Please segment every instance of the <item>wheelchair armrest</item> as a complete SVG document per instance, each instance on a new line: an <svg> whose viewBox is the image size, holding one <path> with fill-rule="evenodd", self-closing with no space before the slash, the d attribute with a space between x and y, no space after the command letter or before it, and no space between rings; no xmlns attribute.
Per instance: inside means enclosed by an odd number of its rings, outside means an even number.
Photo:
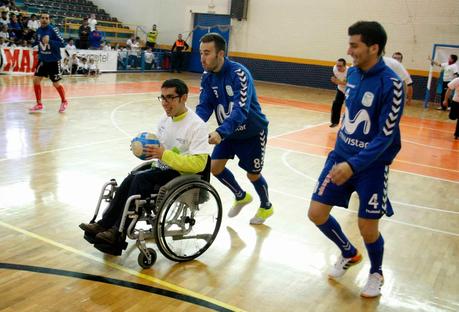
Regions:
<svg viewBox="0 0 459 312"><path fill-rule="evenodd" d="M169 192L174 190L180 186L184 184L189 183L195 181L200 181L202 180L202 176L198 174L193 174L189 175L182 175L173 179L164 185L160 187L158 194L156 198L156 208L157 208L161 207L162 203L167 196Z"/></svg>
<svg viewBox="0 0 459 312"><path fill-rule="evenodd" d="M153 162L157 160L153 159L151 160L145 161L135 167L131 170L131 172L144 171L142 170L150 169L152 165Z"/></svg>
<svg viewBox="0 0 459 312"><path fill-rule="evenodd" d="M193 181L199 181L203 178L200 175L196 174L192 174L188 175L182 175L175 178L170 181L161 187L160 190L164 188L164 189L169 190L174 189L179 186L185 183L187 183Z"/></svg>

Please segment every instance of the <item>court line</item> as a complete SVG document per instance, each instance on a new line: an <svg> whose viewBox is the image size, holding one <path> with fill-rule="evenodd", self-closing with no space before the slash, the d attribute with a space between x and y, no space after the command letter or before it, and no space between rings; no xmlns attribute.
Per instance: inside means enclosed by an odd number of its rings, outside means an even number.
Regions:
<svg viewBox="0 0 459 312"><path fill-rule="evenodd" d="M133 276L139 278L155 283L161 286L169 288L176 292L199 299L206 301L233 311L245 311L240 308L227 304L218 300L188 289L154 277L147 275L117 264L113 262L102 259L90 254L77 249L55 241L34 233L15 226L11 225L0 220L0 225L11 230L18 232L27 236L41 241L80 256L100 263Z"/></svg>
<svg viewBox="0 0 459 312"><path fill-rule="evenodd" d="M223 311L228 312L232 310L214 304L194 297L182 294L156 287L146 285L103 276L84 273L73 271L43 267L8 263L0 263L0 269L5 269L25 271L36 273L47 274L75 278L103 283L111 285L133 289L178 300L179 300L217 311Z"/></svg>
<svg viewBox="0 0 459 312"><path fill-rule="evenodd" d="M410 207L438 212L454 214L459 214L459 211L451 211L438 208L419 205L407 203L396 201L391 200L392 203L396 203L396 204ZM289 151L284 153L283 152L282 159L284 165L292 171L312 181L317 182L317 178L314 178L298 170L289 164L287 157L292 153Z"/></svg>
<svg viewBox="0 0 459 312"><path fill-rule="evenodd" d="M409 161L398 159L393 160L396 162L404 163L417 166L430 168L439 170L448 171L456 173L459 173L459 170L445 168L434 166L423 164L421 164ZM299 145L304 145L313 146L329 150L333 150L333 147L329 147L327 146L310 143L303 142L295 140L284 138L279 138L279 137L276 139L283 141L289 142L291 143L295 143Z"/></svg>
<svg viewBox="0 0 459 312"><path fill-rule="evenodd" d="M14 160L27 158L56 152L82 148L89 146L97 145L99 144L103 144L120 140L122 139L125 140L125 138L115 138L117 139L112 139L101 141L83 144L66 147L49 150L44 151L25 155L13 158L4 158L0 159L0 163L1 162L9 160Z"/></svg>
<svg viewBox="0 0 459 312"><path fill-rule="evenodd" d="M414 141L403 139L400 141L408 143L425 147L442 150L450 151L455 152L459 152L459 149L447 148L439 147L425 144L416 142ZM449 131L448 133L450 133Z"/></svg>
<svg viewBox="0 0 459 312"><path fill-rule="evenodd" d="M424 178L432 179L440 181L452 183L457 184L459 184L459 181L445 179L432 176L429 176L416 173L410 172L394 169L390 169L391 171L406 174L412 175ZM282 147L274 146L273 146L269 144L267 145L269 148L280 149L278 150L289 151L295 153L311 156L312 157L325 159L328 156L319 155L290 149Z"/></svg>
<svg viewBox="0 0 459 312"><path fill-rule="evenodd" d="M454 236L459 237L459 233L450 232L424 226L417 225L401 221L395 220L391 218L382 218L381 221L385 221L385 222L401 224L407 226L421 229L439 233ZM279 193L285 196L290 197L301 199L307 203L310 203L310 199L306 197L299 196L275 189L270 187L270 191L277 193ZM346 212L349 213L357 214L359 212L351 210L350 210L346 208L338 206L334 206L337 208Z"/></svg>

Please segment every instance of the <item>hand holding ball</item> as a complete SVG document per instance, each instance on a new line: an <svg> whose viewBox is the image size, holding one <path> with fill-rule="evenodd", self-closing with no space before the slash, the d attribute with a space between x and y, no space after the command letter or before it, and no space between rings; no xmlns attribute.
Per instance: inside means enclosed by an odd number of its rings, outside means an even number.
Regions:
<svg viewBox="0 0 459 312"><path fill-rule="evenodd" d="M142 132L132 139L131 144L131 150L135 156L142 160L145 160L153 158L162 158L157 156L162 156L163 148L159 147L160 143L159 140L155 134L146 132Z"/></svg>

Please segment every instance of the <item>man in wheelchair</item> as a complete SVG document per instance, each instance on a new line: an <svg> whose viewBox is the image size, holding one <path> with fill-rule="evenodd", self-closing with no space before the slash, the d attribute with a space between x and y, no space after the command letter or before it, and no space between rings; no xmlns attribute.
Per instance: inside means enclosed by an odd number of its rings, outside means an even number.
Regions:
<svg viewBox="0 0 459 312"><path fill-rule="evenodd" d="M186 105L188 94L188 86L180 79L171 79L163 82L161 89L161 94L158 98L165 112L158 125L157 134L160 142L159 146L150 145L144 148L144 154L148 155L148 159L157 159L159 160L146 170L133 172L126 177L117 190L100 220L95 223L83 223L78 226L86 233L93 238L96 248L97 244L120 246L120 242L125 243L126 230L129 225L129 220L124 224L123 231L119 230L126 201L130 196L139 194L143 197L147 197L161 186L182 174L195 174L203 171L207 164L210 147L208 143L208 131L204 122L190 109Z"/></svg>

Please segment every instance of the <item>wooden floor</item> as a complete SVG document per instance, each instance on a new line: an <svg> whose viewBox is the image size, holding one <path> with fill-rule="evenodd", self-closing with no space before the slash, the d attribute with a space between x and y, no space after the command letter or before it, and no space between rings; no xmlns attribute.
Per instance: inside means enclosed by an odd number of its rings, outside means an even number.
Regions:
<svg viewBox="0 0 459 312"><path fill-rule="evenodd" d="M353 268L339 281L328 280L326 274L339 252L306 217L310 196L327 154L334 144L337 128L328 128L330 106L335 92L275 84L257 83L257 91L270 122L268 147L264 170L275 209L275 215L262 226L249 226L249 220L258 208L255 201L233 219L225 217L233 196L215 178L212 182L223 198L225 214L219 234L211 248L195 261L179 264L168 260L159 253L157 262L151 269L143 270L137 264L138 251L132 242L121 257L103 255L85 241L77 224L91 220L101 186L111 178L123 179L138 162L129 151L129 140L141 130L154 130L163 109L156 100L161 82L171 74L105 74L97 78L67 78L63 81L71 103L66 114L59 114L57 93L48 81L42 92L46 111L41 114L28 114L26 109L34 103L30 77L0 76L0 311L204 311L208 310L289 311L459 311L459 141L453 141L454 125L443 112L421 109L421 102L408 107L401 124L403 148L392 167L390 178L390 196L395 212L394 217L381 219L381 230L386 240L384 266L385 284L380 299L362 299L358 291L367 278L369 263L366 253L363 263ZM357 198L353 196L349 210L335 208L333 213L353 243L364 252L364 247L356 225ZM200 75L177 74L193 88L189 106L196 106ZM253 187L233 160L230 166L245 188L254 193Z"/></svg>

